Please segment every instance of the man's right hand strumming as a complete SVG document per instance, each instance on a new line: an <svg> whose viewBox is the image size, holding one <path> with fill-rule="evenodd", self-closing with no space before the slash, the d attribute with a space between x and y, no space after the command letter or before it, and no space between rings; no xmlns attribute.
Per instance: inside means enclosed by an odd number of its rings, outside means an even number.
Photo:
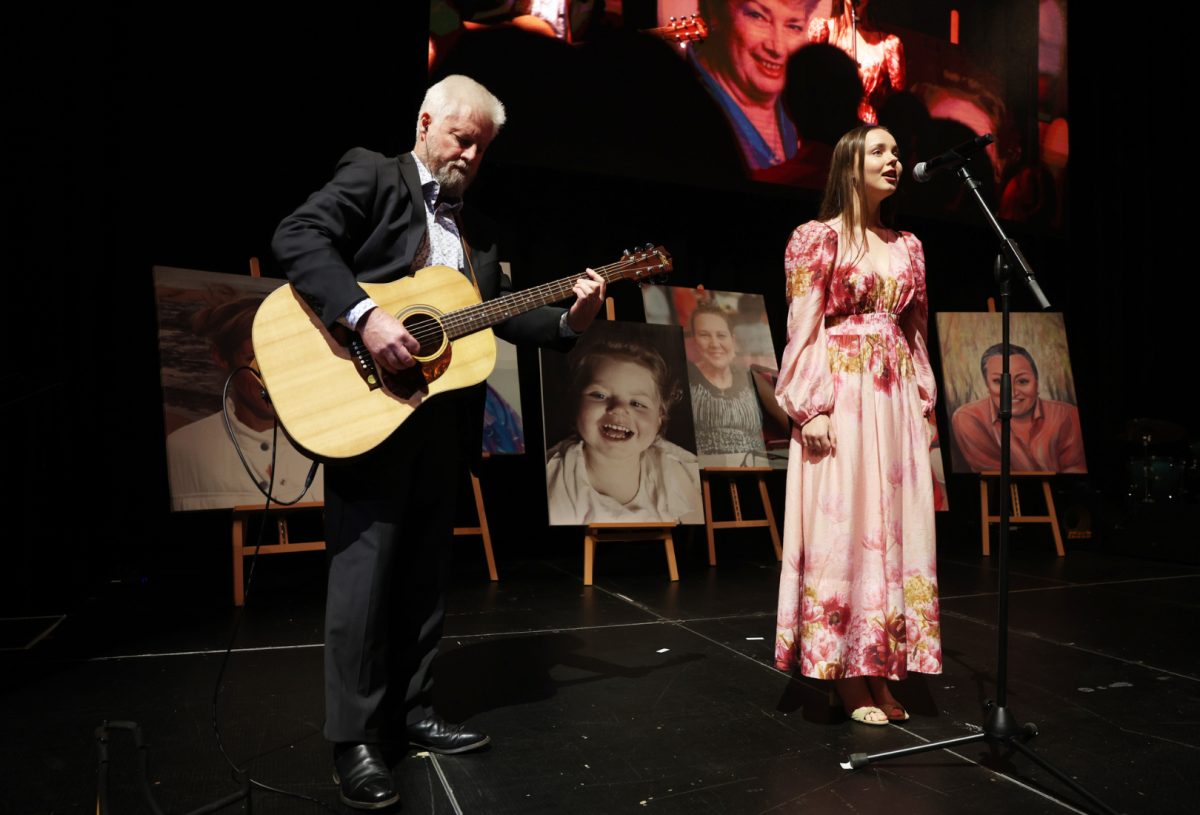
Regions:
<svg viewBox="0 0 1200 815"><path fill-rule="evenodd" d="M393 373L411 367L416 363L412 355L420 350L420 344L409 332L400 321L382 309L377 307L369 311L360 321L359 332L365 345L375 359L387 370Z"/></svg>

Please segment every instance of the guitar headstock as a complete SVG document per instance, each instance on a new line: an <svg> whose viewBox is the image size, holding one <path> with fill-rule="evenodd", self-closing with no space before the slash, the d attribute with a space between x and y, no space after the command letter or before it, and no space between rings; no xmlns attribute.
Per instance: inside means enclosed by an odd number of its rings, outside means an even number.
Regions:
<svg viewBox="0 0 1200 815"><path fill-rule="evenodd" d="M683 15L679 18L671 16L667 25L657 27L649 30L649 32L669 42L677 44L682 48L691 42L702 42L708 37L709 31L706 21L698 14Z"/></svg>
<svg viewBox="0 0 1200 815"><path fill-rule="evenodd" d="M632 250L625 250L620 261L614 265L613 273L613 279L634 279L639 281L666 275L673 267L671 256L663 247L646 244L643 248Z"/></svg>

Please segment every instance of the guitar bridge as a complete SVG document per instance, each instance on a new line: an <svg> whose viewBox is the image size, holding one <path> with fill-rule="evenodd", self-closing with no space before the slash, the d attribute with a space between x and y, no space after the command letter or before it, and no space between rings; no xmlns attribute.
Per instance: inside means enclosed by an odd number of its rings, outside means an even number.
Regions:
<svg viewBox="0 0 1200 815"><path fill-rule="evenodd" d="M382 378L373 358L357 333L346 331L349 335L347 347L354 362L356 370L370 390L375 390L383 387Z"/></svg>

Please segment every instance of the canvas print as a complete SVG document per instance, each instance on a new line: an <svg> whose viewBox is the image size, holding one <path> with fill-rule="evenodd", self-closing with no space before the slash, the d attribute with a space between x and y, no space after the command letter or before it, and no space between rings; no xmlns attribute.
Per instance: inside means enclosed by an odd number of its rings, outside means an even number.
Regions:
<svg viewBox="0 0 1200 815"><path fill-rule="evenodd" d="M686 379L686 364L679 327L603 321L595 323L568 354L541 350L541 366L549 515L551 525L661 521L702 524L704 519L698 460Z"/></svg>
<svg viewBox="0 0 1200 815"><path fill-rule="evenodd" d="M154 267L164 418L171 505L173 510L204 510L265 503L264 491L270 484L274 498L289 502L303 495L305 500L323 501L323 472L318 465L311 487L304 493L304 485L314 463L292 445L281 429L274 433L275 414L256 377L245 370L236 374L222 405L222 391L230 372L242 366L253 366L254 354L250 336L254 316L263 298L282 284L279 280L166 267ZM228 434L225 419L226 412L249 471L244 466Z"/></svg>
<svg viewBox="0 0 1200 815"><path fill-rule="evenodd" d="M487 454L521 454L525 452L525 442L517 352L516 347L504 340L495 337L497 353L495 367L486 381L486 395L482 434L482 451ZM511 279L511 265L503 260L500 264L503 275Z"/></svg>
<svg viewBox="0 0 1200 815"><path fill-rule="evenodd" d="M762 295L658 286L642 288L647 323L679 326L683 331L687 360L687 376L700 462L705 467L785 467L790 431L788 420L773 396L778 366Z"/></svg>
<svg viewBox="0 0 1200 815"><path fill-rule="evenodd" d="M1044 471L1059 473L1087 473L1080 421L1063 320L1061 313L1014 313L1011 322L1010 376L1012 384L1011 465L1013 472ZM999 313L938 313L937 318L943 369L944 401L951 420L951 447L954 473L998 470L1000 466L1000 423L998 417L1000 373L1003 361L1000 344L1001 317Z"/></svg>
<svg viewBox="0 0 1200 815"><path fill-rule="evenodd" d="M497 355L495 368L486 381L486 395L482 435L482 451L488 454L521 454L525 452L525 441L519 383L518 360L515 346L497 337L496 341Z"/></svg>

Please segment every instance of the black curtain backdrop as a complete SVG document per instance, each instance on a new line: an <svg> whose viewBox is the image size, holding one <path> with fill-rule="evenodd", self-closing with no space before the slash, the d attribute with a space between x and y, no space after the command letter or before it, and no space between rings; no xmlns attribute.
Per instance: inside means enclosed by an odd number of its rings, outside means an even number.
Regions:
<svg viewBox="0 0 1200 815"><path fill-rule="evenodd" d="M416 108L425 87L427 10L418 2L262 9L155 9L18 10L4 29L3 266L9 287L0 406L11 492L0 616L68 610L113 581L147 580L156 563L193 561L228 569L228 514L219 512L172 516L168 509L151 270L157 264L239 273L255 255L274 276L268 245L275 223L329 176L337 156L354 144L394 153L411 147ZM1195 128L1158 124L1191 112L1182 49L1146 38L1114 46L1127 29L1096 4L1076 3L1070 8L1071 154L1066 234L1051 237L1013 228L1056 308L1065 312L1091 472L1087 485L1118 489L1127 452L1116 437L1129 419L1142 416L1175 421L1196 432L1190 368L1192 304L1189 188L1194 174ZM595 172L530 167L507 159L523 152L502 141L498 141L471 197L501 222L519 286L530 285L613 259L622 249L643 242L664 243L677 259L672 284L764 293L778 350L785 344L782 250L792 227L816 215L816 194L722 182L716 186L636 180L609 166ZM898 225L918 233L926 247L932 310L977 310L992 293L990 233L973 219L918 219L901 214ZM545 531L534 508L545 502L542 461L531 455L488 463L484 487L493 529L509 556L578 538ZM540 448L536 354L521 353L529 448ZM951 476L951 498L962 535L977 535L974 481ZM641 317L640 295L631 285L615 290L619 319ZM1018 310L1033 302L1018 290Z"/></svg>

